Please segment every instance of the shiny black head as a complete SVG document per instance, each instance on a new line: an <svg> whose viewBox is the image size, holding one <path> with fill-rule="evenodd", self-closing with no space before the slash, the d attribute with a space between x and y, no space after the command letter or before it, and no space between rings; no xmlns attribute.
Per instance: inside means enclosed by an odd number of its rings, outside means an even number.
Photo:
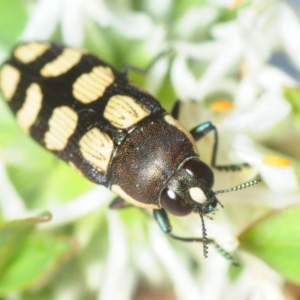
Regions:
<svg viewBox="0 0 300 300"><path fill-rule="evenodd" d="M205 215L215 210L218 203L219 203L214 193L211 189L214 182L214 176L210 167L199 159L193 157L192 159L185 161L169 180L166 185L162 190L160 196L160 203L164 209L170 213L177 216L184 216L192 212L198 213L201 215Z"/></svg>
<svg viewBox="0 0 300 300"><path fill-rule="evenodd" d="M193 212L198 213L201 219L202 227L202 239L184 239L176 237L172 235L176 239L188 241L202 241L203 243L204 256L206 257L208 252L207 244L212 241L207 238L207 235L203 216L212 212L215 211L218 204L222 206L216 197L217 194L235 191L251 186L260 182L260 179L256 179L224 190L212 191L212 187L214 183L214 176L210 167L199 159L197 158L192 158L183 162L176 171L166 183L166 185L162 188L159 201L161 206L168 212L177 216L184 216ZM220 248L215 242L216 249L220 249Z"/></svg>

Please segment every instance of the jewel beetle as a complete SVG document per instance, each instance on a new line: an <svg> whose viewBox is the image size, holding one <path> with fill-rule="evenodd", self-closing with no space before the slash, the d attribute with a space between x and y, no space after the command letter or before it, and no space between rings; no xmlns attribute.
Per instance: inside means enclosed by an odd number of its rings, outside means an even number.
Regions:
<svg viewBox="0 0 300 300"><path fill-rule="evenodd" d="M85 51L49 42L28 42L17 45L11 56L2 66L0 73L0 84L3 95L14 114L17 122L23 131L28 134L46 149L52 152L94 183L103 185L115 192L118 196L109 207L114 208L124 207L125 202L139 207L153 209L154 216L161 229L175 239L188 242L197 241L203 242L204 255L207 256L207 243L213 243L224 256L230 258L229 254L220 248L214 241L207 238L203 216L212 213L220 203L216 197L218 193L231 191L247 187L260 181L254 180L226 190L213 191L214 175L212 169L200 159L195 142L210 132L214 132L214 141L211 166L223 170L238 170L242 165L217 166L216 161L218 138L216 127L210 122L203 123L188 131L176 120L178 115L178 104L173 110L171 114L167 113L153 96L137 87L128 80L126 67L120 72L95 56ZM167 213L177 216L185 216L192 212L199 214L202 224L202 238L194 238L180 237L173 234Z"/></svg>

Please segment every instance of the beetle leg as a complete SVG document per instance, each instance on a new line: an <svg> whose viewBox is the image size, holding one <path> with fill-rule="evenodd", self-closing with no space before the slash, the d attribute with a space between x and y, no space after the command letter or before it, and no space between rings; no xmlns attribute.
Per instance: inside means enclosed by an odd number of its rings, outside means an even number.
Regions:
<svg viewBox="0 0 300 300"><path fill-rule="evenodd" d="M109 208L112 209L120 209L124 208L131 207L131 205L128 205L128 204L125 200L120 197L117 197L110 203Z"/></svg>
<svg viewBox="0 0 300 300"><path fill-rule="evenodd" d="M161 52L151 60L151 62L145 67L147 68L141 68L127 63L122 66L120 70L120 73L126 77L127 77L129 69L130 70L131 70L144 75L148 73L150 69L154 66L157 61L158 61L163 57L173 52L173 50L169 48Z"/></svg>
<svg viewBox="0 0 300 300"><path fill-rule="evenodd" d="M226 171L238 171L245 167L249 167L249 164L245 163L236 164L228 165L217 165L216 163L216 159L218 144L218 135L217 128L210 122L205 122L193 128L190 132L194 139L197 141L199 140L207 134L212 131L214 132L214 140L212 156L211 161L211 166L221 171L225 170Z"/></svg>
<svg viewBox="0 0 300 300"><path fill-rule="evenodd" d="M180 108L181 104L180 100L176 100L176 101L171 111L171 113L172 117L176 119L176 121L179 117Z"/></svg>
<svg viewBox="0 0 300 300"><path fill-rule="evenodd" d="M215 242L214 240L206 238L205 239L196 237L181 237L177 236L172 233L172 227L167 214L165 210L163 208L161 209L154 209L153 211L154 217L162 231L167 234L174 239L179 240L185 242L200 242L208 244L213 244L216 249L219 253L233 264L233 265L238 266L238 263L234 261L233 257L226 251ZM207 253L205 249L206 249L206 245L204 245L204 252L205 258Z"/></svg>

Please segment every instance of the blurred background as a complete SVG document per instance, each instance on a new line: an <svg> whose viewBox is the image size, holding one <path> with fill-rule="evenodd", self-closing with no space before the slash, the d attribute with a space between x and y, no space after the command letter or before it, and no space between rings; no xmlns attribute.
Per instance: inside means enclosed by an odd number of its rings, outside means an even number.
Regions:
<svg viewBox="0 0 300 300"><path fill-rule="evenodd" d="M246 162L252 167L240 172L215 172L215 190L229 188L259 176L263 182L246 190L219 195L219 200L225 206L209 219L204 219L208 235L240 262L236 268L210 245L208 258L204 259L202 244L173 241L162 233L149 212L134 207L119 211L109 211L108 206L114 195L103 187L94 185L78 175L65 164L39 146L19 129L4 100L0 100L0 299L18 300L59 299L143 300L150 299L178 300L215 299L300 299L300 195L299 191L300 165L300 1L218 0L112 0L0 0L0 63L8 58L13 47L22 41L53 41L88 50L119 69L125 62L144 69L158 55L168 49L172 49L172 55L163 55L145 76L132 71L128 74L133 82L156 96L165 108L170 110L176 99L181 99L180 121L188 130L205 121L211 121L217 126L220 138L217 160L219 164ZM201 222L198 216L191 215L184 218L171 217L174 233L184 236L202 236ZM202 159L209 163L212 151L212 136L207 136L197 144Z"/></svg>

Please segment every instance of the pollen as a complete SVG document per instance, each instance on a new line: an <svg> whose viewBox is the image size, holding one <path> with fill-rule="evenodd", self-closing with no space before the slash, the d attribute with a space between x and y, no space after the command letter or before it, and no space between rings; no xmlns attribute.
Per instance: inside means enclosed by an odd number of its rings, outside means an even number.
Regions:
<svg viewBox="0 0 300 300"><path fill-rule="evenodd" d="M220 99L216 101L215 100L212 104L211 102L210 109L214 112L215 112L219 113L231 111L234 107L232 101L228 99Z"/></svg>
<svg viewBox="0 0 300 300"><path fill-rule="evenodd" d="M230 3L229 8L230 9L234 9L241 5L241 4L246 1L243 0L234 0Z"/></svg>
<svg viewBox="0 0 300 300"><path fill-rule="evenodd" d="M262 160L263 163L269 165L275 166L279 166L286 167L291 165L291 162L288 160L282 157L276 156L265 156Z"/></svg>

